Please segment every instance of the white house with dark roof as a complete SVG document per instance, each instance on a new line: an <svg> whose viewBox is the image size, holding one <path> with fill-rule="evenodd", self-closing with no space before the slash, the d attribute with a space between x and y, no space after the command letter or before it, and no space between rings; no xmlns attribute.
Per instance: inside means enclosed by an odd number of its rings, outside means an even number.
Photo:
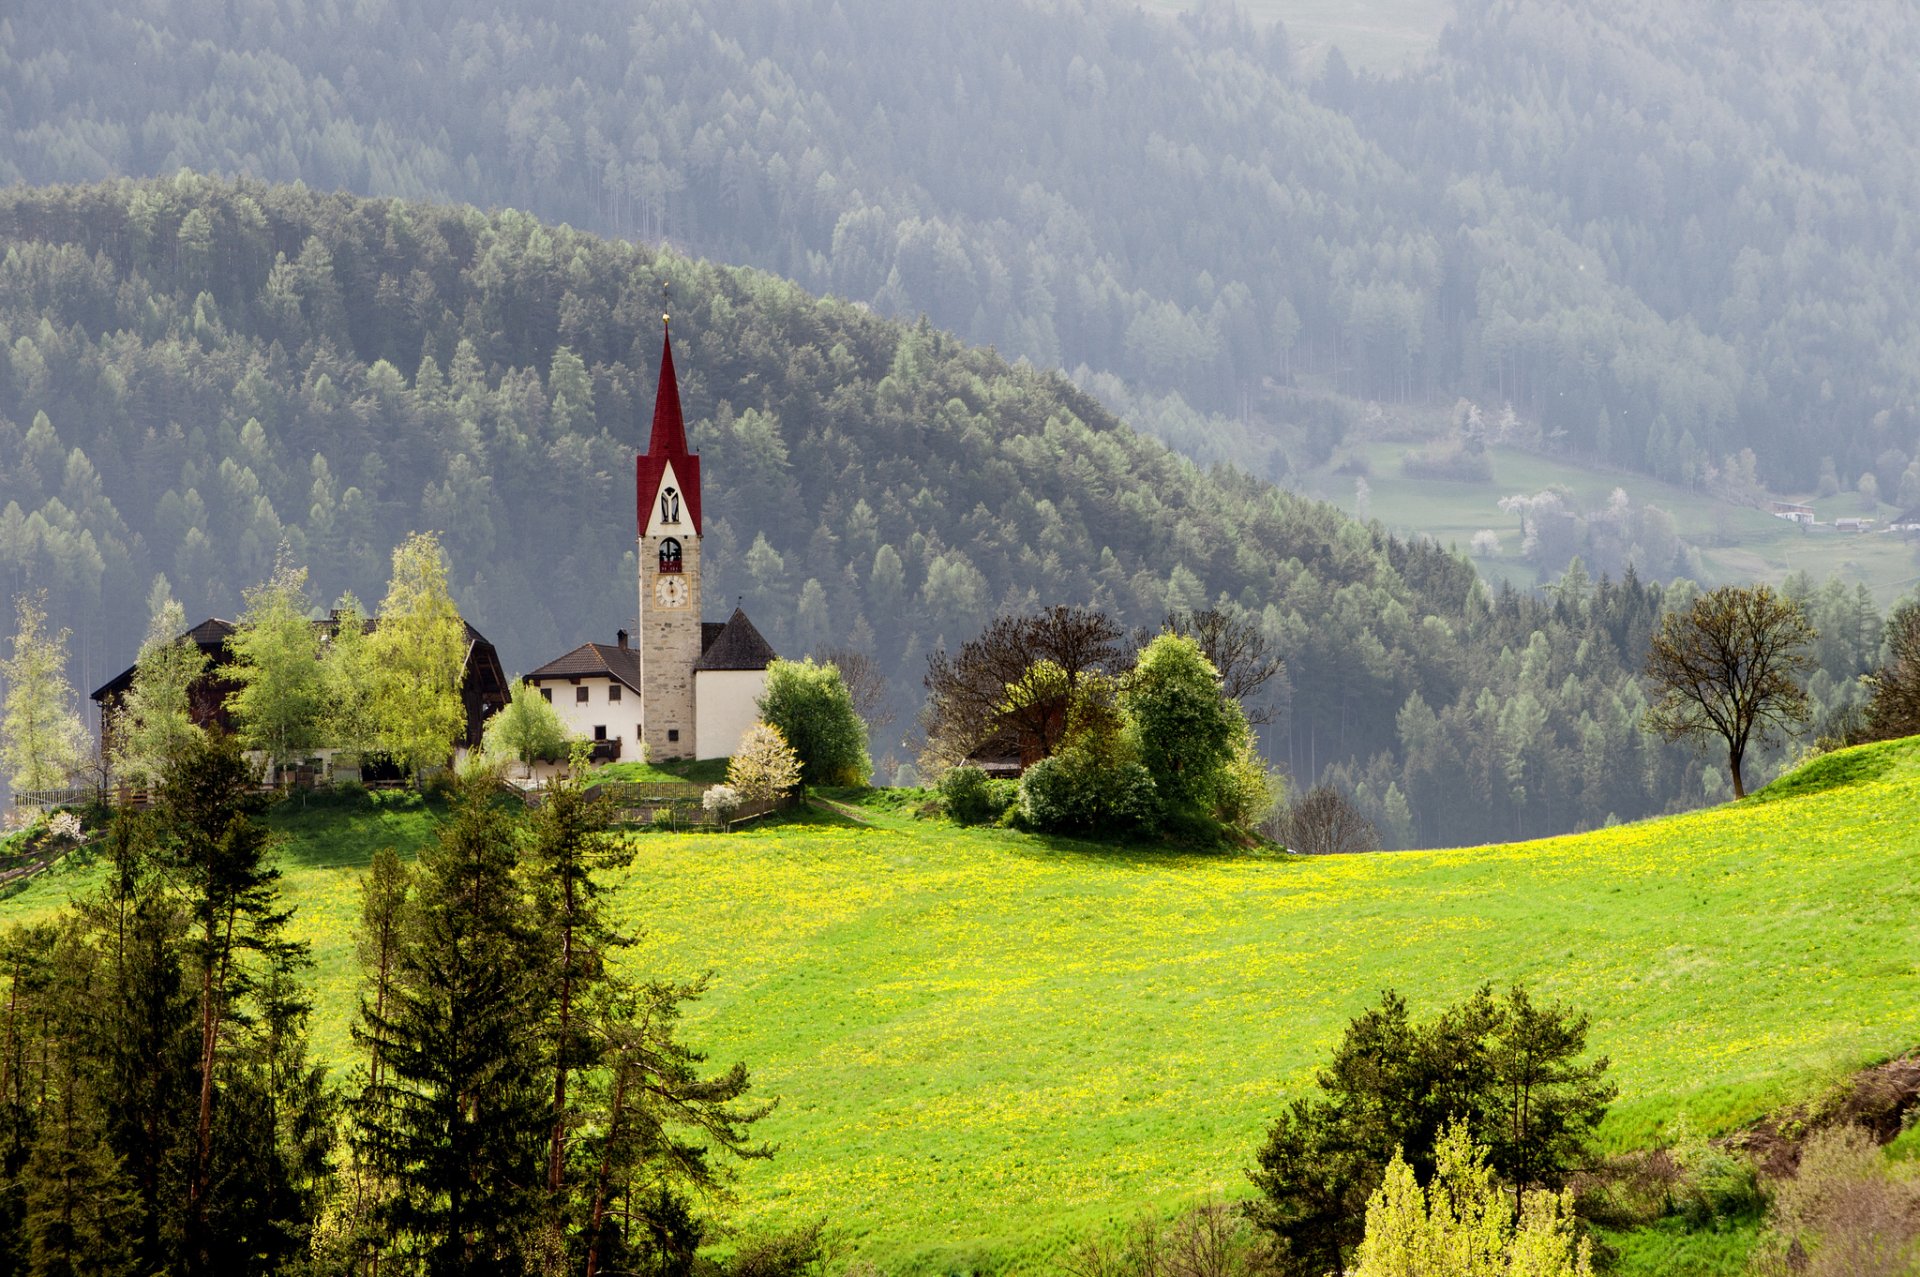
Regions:
<svg viewBox="0 0 1920 1277"><path fill-rule="evenodd" d="M742 733L758 718L757 704L775 651L739 608L724 623L702 622L700 460L687 447L669 334L665 336L649 449L635 458L639 565L637 639L620 630L615 645L587 642L527 675L525 680L551 702L570 732L594 743L594 761L727 757L733 753Z"/></svg>

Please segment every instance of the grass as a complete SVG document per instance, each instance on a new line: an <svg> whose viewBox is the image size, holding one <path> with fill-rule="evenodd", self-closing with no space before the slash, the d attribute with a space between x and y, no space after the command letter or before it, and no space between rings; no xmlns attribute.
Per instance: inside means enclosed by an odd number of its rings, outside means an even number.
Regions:
<svg viewBox="0 0 1920 1277"><path fill-rule="evenodd" d="M1500 536L1503 553L1473 558L1483 575L1525 588L1539 583L1537 570L1518 555L1521 535L1516 517L1499 511L1499 499L1518 493L1532 494L1557 483L1573 491L1573 507L1583 512L1603 508L1614 487L1624 488L1635 506L1654 505L1674 516L1681 538L1699 547L1707 585L1758 580L1777 584L1792 571L1803 570L1819 582L1831 576L1866 584L1882 607L1904 597L1920 579L1914 542L1886 532L1841 533L1830 527L1804 529L1761 510L1738 505L1644 476L1582 465L1503 446L1491 447L1493 479L1486 482L1455 482L1406 478L1400 463L1414 442L1384 440L1354 445L1349 451L1368 465L1369 513L1396 532L1432 534L1441 544L1467 550L1475 532L1489 528ZM1354 475L1318 471L1305 479L1305 487L1351 513L1359 513ZM1821 521L1863 513L1855 493L1811 501ZM1883 504L1876 513L1883 526L1898 510Z"/></svg>
<svg viewBox="0 0 1920 1277"><path fill-rule="evenodd" d="M782 1152L742 1175L738 1216L749 1227L829 1218L857 1257L898 1273L1045 1269L1072 1237L1212 1194L1238 1195L1265 1124L1288 1097L1302 1093L1349 1018L1394 986L1425 1015L1484 981L1515 982L1591 1013L1593 1047L1610 1055L1622 1094L1603 1131L1610 1148L1645 1146L1682 1110L1696 1130L1725 1129L1920 1041L1920 739L1830 756L1744 804L1534 844L1318 860L1124 850L915 819L911 798L839 794L857 818L815 810L735 835L643 836L613 898L640 941L627 955L635 970L679 978L711 970L715 986L686 1025L717 1066L743 1059L780 1107L763 1128ZM295 928L315 945L317 1049L344 1065L354 990L350 953L357 871L379 844L426 838L438 813L419 799L384 798L360 808L280 810L288 897L300 906ZM1736 1272L1737 1235L1635 1236L1620 1244L1630 1272ZM74 868L0 905L0 921L55 909L90 873Z"/></svg>
<svg viewBox="0 0 1920 1277"><path fill-rule="evenodd" d="M620 762L597 768L590 773L590 782L607 782L685 781L711 785L723 782L726 776L729 758L699 760L669 760L658 763Z"/></svg>

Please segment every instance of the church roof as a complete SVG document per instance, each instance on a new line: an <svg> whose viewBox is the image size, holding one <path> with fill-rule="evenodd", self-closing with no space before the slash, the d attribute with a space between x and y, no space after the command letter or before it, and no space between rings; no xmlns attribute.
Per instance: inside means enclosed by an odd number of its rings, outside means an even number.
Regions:
<svg viewBox="0 0 1920 1277"><path fill-rule="evenodd" d="M672 463L684 505L696 536L702 534L698 456L688 451L681 405L669 334L663 334L661 365L652 428L647 451L636 457L637 518L640 535L644 535L668 464Z"/></svg>
<svg viewBox="0 0 1920 1277"><path fill-rule="evenodd" d="M639 654L636 648L588 642L524 676L527 680L591 677L611 677L636 691L641 692Z"/></svg>
<svg viewBox="0 0 1920 1277"><path fill-rule="evenodd" d="M703 634L704 651L694 667L695 671L741 671L764 670L777 657L777 653L747 617L742 609L736 608L729 620L709 639Z"/></svg>

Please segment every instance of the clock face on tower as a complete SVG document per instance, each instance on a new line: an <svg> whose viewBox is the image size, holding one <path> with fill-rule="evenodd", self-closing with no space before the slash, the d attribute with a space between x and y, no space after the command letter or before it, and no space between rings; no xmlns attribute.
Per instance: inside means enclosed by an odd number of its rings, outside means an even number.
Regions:
<svg viewBox="0 0 1920 1277"><path fill-rule="evenodd" d="M657 605L667 609L677 609L686 606L689 596L689 588L685 579L678 576L664 576L656 580L654 592Z"/></svg>

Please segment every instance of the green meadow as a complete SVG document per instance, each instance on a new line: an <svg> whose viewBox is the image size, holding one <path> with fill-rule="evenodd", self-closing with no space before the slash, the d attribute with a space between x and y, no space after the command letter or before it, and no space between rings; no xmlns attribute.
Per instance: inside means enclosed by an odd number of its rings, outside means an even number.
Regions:
<svg viewBox="0 0 1920 1277"><path fill-rule="evenodd" d="M1351 456L1369 466L1367 515L1402 535L1425 534L1465 552L1477 530L1492 529L1502 540L1501 554L1472 557L1483 576L1525 588L1539 584L1538 571L1519 554L1522 537L1517 518L1498 509L1503 496L1537 493L1556 483L1572 491L1572 507L1582 512L1601 509L1616 486L1624 489L1635 506L1653 505L1673 515L1681 538L1700 548L1706 583L1765 581L1776 584L1793 571L1806 571L1818 582L1833 576L1867 585L1883 608L1904 597L1920 582L1920 559L1914 539L1882 531L1843 534L1832 527L1805 528L1762 511L1637 474L1585 466L1507 446L1491 447L1492 480L1461 482L1405 477L1401 462L1416 441L1377 441L1353 446ZM1881 528L1902 511L1886 503L1867 510L1857 493L1848 492L1826 498L1794 497L1812 505L1822 523L1858 514L1876 517ZM1307 476L1306 487L1351 514L1360 514L1355 475L1320 471Z"/></svg>
<svg viewBox="0 0 1920 1277"><path fill-rule="evenodd" d="M780 1106L764 1127L781 1152L740 1176L738 1218L749 1226L829 1218L857 1256L893 1272L1043 1269L1075 1235L1212 1195L1238 1195L1265 1124L1288 1096L1301 1093L1349 1018L1394 986L1426 1014L1484 982L1519 983L1592 1013L1592 1047L1610 1056L1621 1094L1603 1131L1611 1148L1645 1146L1682 1110L1696 1129L1725 1129L1920 1041L1920 739L1827 755L1741 805L1537 843L1332 859L1178 853L1071 843L917 819L896 794L733 835L641 833L618 886L619 909L640 938L627 957L636 970L680 979L711 971L714 984L687 1027L717 1065L744 1059ZM280 807L286 889L316 955L318 1050L348 1066L357 870L382 843L416 847L441 816L415 798L389 797ZM1621 1246L1630 1271L1731 1271L1744 1237L1675 1237L1651 1229ZM6 921L48 912L94 879L90 869L59 869L0 906Z"/></svg>

